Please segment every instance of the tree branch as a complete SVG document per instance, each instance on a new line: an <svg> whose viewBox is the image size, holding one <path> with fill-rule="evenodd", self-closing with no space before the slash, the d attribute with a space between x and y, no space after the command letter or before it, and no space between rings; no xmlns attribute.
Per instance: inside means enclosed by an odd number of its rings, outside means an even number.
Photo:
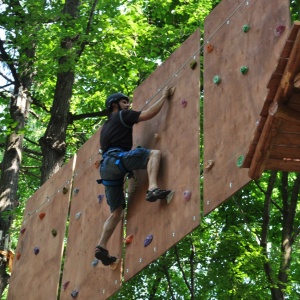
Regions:
<svg viewBox="0 0 300 300"><path fill-rule="evenodd" d="M181 264L179 255L177 245L176 245L172 248L174 248L174 251L176 259L179 269L180 270L185 283L187 287L190 292L191 296L192 294L192 292L191 287L187 279L184 271Z"/></svg>
<svg viewBox="0 0 300 300"><path fill-rule="evenodd" d="M107 117L108 114L107 111L103 110L103 111L88 113L81 114L75 115L69 113L68 120L68 124L72 124L75 121L87 118L100 117Z"/></svg>

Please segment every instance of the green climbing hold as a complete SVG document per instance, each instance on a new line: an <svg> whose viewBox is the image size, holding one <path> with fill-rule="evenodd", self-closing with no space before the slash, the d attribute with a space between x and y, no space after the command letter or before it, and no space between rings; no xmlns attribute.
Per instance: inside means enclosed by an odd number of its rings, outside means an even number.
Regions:
<svg viewBox="0 0 300 300"><path fill-rule="evenodd" d="M56 229L52 229L51 234L52 232L53 237L56 237L57 233L57 230Z"/></svg>
<svg viewBox="0 0 300 300"><path fill-rule="evenodd" d="M239 168L242 167L242 166L244 162L244 156L242 155L240 155L237 160L237 165Z"/></svg>
<svg viewBox="0 0 300 300"><path fill-rule="evenodd" d="M250 26L247 24L245 24L245 26L244 24L242 28L243 32L247 33L250 29Z"/></svg>
<svg viewBox="0 0 300 300"><path fill-rule="evenodd" d="M240 70L243 75L247 74L247 73L249 69L247 66L242 66L240 69Z"/></svg>
<svg viewBox="0 0 300 300"><path fill-rule="evenodd" d="M221 77L217 75L215 76L214 76L213 80L214 84L218 84L216 85L220 84L221 80Z"/></svg>
<svg viewBox="0 0 300 300"><path fill-rule="evenodd" d="M195 69L197 65L197 61L195 60L194 60L190 62L190 67L193 71Z"/></svg>

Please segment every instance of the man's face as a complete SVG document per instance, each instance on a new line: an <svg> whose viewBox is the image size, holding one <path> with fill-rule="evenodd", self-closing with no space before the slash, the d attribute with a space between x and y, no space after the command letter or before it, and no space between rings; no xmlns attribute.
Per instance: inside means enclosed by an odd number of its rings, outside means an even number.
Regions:
<svg viewBox="0 0 300 300"><path fill-rule="evenodd" d="M121 99L118 103L122 111L123 110L128 110L130 108L130 104L127 100L123 99Z"/></svg>

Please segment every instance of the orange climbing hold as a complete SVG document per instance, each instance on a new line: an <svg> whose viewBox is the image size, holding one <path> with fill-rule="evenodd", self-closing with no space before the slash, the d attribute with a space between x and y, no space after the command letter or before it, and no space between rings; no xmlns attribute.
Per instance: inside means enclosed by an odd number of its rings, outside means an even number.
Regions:
<svg viewBox="0 0 300 300"><path fill-rule="evenodd" d="M98 169L99 169L100 165L100 161L96 161L94 164L95 168Z"/></svg>
<svg viewBox="0 0 300 300"><path fill-rule="evenodd" d="M209 53L213 52L214 48L212 45L212 44L209 43L206 47L208 53Z"/></svg>
<svg viewBox="0 0 300 300"><path fill-rule="evenodd" d="M131 244L133 239L133 235L130 235L125 238L125 243L126 245Z"/></svg>

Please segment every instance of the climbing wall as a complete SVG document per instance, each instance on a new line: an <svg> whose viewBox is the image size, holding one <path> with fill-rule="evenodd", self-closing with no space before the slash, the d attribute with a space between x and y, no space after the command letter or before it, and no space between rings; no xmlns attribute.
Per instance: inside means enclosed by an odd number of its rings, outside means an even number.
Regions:
<svg viewBox="0 0 300 300"><path fill-rule="evenodd" d="M150 203L145 200L148 183L146 171L140 171L136 172L138 180L136 189L130 196L128 208L126 233L128 237L133 236L132 242L126 245L124 272L125 282L179 241L200 224L199 144L199 125L200 71L199 58L200 42L199 31L196 31L144 82L134 91L133 108L137 110L146 109L160 97L162 93L158 90L166 85L176 87L175 92L169 101L165 103L159 114L152 119L134 126L134 147L140 146L152 149L159 149L163 153L159 175L159 187L175 190L175 195L169 204L164 200L160 200L154 203Z"/></svg>
<svg viewBox="0 0 300 300"><path fill-rule="evenodd" d="M63 240L65 236L66 225L70 196L70 190L73 164L74 160L72 158L55 176L50 179L28 200L25 211L19 239L13 266L13 271L10 280L10 287L7 300L11 300L28 299L32 300L49 299L56 299L59 283L61 264L61 260L63 252Z"/></svg>
<svg viewBox="0 0 300 300"><path fill-rule="evenodd" d="M104 186L96 184L96 179L100 177L98 169L95 164L101 157L97 153L99 149L99 140L100 132L96 132L84 145L78 152L77 157L73 185L73 191L70 214L70 222L68 235L65 265L64 263L61 294L60 300L71 299L71 294L78 299L106 299L118 290L121 284L121 263L119 263L116 269L112 270L96 260L94 256L95 247L98 243L104 222L110 214L109 208L104 197ZM122 253L122 227L120 222L108 244L108 248L113 250L115 256L121 257Z"/></svg>
<svg viewBox="0 0 300 300"><path fill-rule="evenodd" d="M266 1L254 0L223 0L211 13L205 21L204 52L204 164L204 199L203 210L205 215L210 212L250 181L247 169L240 169L252 140L263 104L268 92L267 85L273 71L276 67L278 58L286 40L290 28L289 0L270 0Z"/></svg>

